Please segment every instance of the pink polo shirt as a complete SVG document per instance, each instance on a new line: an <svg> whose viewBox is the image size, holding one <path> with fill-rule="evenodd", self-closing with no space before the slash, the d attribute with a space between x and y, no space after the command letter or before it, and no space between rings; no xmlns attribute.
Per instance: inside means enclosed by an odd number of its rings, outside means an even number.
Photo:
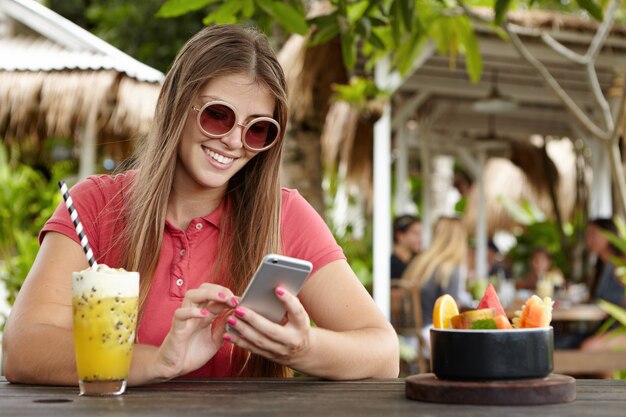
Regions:
<svg viewBox="0 0 626 417"><path fill-rule="evenodd" d="M159 260L137 332L137 343L159 346L169 330L174 312L181 304L187 290L199 287L202 283L222 281L211 275L218 248L220 220L226 209L226 204L222 203L213 213L192 220L186 230L180 230L166 221ZM97 261L112 267L120 266L120 246L117 240L124 225L123 207L136 172L132 171L113 177L105 175L89 177L69 190ZM282 188L281 237L285 255L309 260L313 265L313 273L330 262L346 257L321 217L296 190ZM233 367L230 361L231 344L225 343L215 356L206 365L189 375L196 377L215 377L234 376L234 369L239 369L240 365ZM62 202L42 230L39 237L40 243L47 231L58 232L79 242L67 210Z"/></svg>

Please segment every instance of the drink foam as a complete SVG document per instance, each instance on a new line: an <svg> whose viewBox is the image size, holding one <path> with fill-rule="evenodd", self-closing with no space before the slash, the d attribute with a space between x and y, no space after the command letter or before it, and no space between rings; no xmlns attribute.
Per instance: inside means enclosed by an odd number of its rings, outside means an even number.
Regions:
<svg viewBox="0 0 626 417"><path fill-rule="evenodd" d="M98 297L134 297L138 296L139 290L139 272L129 272L122 268L117 269L111 268L103 264L98 264L96 272L90 268L77 272L72 272L72 287L74 296L80 296L84 294L92 294Z"/></svg>

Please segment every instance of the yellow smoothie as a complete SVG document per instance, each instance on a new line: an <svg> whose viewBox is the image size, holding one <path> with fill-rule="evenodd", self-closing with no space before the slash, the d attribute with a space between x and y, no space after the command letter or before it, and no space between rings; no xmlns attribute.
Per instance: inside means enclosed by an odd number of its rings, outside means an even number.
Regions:
<svg viewBox="0 0 626 417"><path fill-rule="evenodd" d="M127 378L134 341L137 304L137 297L110 297L100 298L93 296L86 295L79 298L73 298L74 316L74 337L77 360L77 367L80 380L87 381L120 380Z"/></svg>
<svg viewBox="0 0 626 417"><path fill-rule="evenodd" d="M96 270L89 269L72 274L74 343L77 369L81 395L118 395L124 392L130 365L135 336L139 287L139 274L121 269L113 269L99 263Z"/></svg>

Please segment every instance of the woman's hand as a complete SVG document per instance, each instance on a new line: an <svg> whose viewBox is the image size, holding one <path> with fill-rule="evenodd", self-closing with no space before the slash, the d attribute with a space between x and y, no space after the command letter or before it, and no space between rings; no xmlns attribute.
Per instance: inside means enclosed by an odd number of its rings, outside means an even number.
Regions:
<svg viewBox="0 0 626 417"><path fill-rule="evenodd" d="M156 356L156 371L159 378L165 380L189 373L199 368L212 358L222 345L226 324L224 319L217 319L220 314L238 305L238 300L229 289L218 285L205 283L196 289L189 290L186 294L181 307L177 309L174 315L171 328L160 347Z"/></svg>
<svg viewBox="0 0 626 417"><path fill-rule="evenodd" d="M233 313L228 317L227 322L236 332L231 331L223 335L224 340L231 341L238 346L251 352L265 357L285 366L293 367L305 358L311 345L311 336L310 319L298 298L281 287L275 289L276 297L283 303L287 312L285 318L281 324L277 324L246 308L236 308Z"/></svg>

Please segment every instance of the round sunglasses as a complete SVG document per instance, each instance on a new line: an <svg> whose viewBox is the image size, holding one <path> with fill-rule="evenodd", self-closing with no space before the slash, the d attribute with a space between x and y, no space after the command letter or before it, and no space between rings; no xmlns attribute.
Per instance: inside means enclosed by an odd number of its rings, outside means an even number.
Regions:
<svg viewBox="0 0 626 417"><path fill-rule="evenodd" d="M209 101L199 108L192 104L192 109L197 112L197 124L201 131L207 136L211 138L220 138L229 134L237 125L243 127L242 138L243 145L246 149L257 152L266 150L272 147L278 140L281 131L279 123L271 117L257 117L245 124L238 123L237 112L233 106L223 101Z"/></svg>

